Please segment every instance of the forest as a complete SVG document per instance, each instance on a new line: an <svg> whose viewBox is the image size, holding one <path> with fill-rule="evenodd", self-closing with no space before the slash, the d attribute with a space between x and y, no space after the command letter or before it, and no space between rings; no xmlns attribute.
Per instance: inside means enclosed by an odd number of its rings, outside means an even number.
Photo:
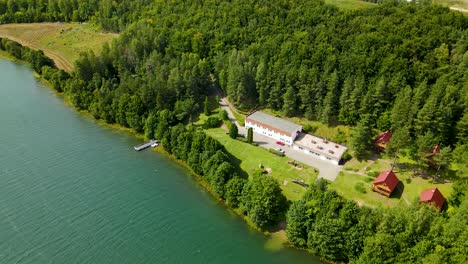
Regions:
<svg viewBox="0 0 468 264"><path fill-rule="evenodd" d="M289 205L275 180L256 174L250 181L219 143L189 125L203 109L202 101L216 89L222 89L239 109L270 108L289 116L300 116L332 125L338 123L355 126L360 142L348 142L365 151L375 131L391 130L394 135L394 147L420 150L437 143L454 154L454 160L468 165L468 18L445 7L396 1L385 1L373 8L350 11L343 11L322 1L297 0L293 1L213 0L202 1L144 0L133 1L21 0L0 0L0 23L55 21L90 22L121 35L110 45L105 45L101 54L82 53L71 75L54 68L52 62L41 53L31 51L7 40L0 40L0 48L30 63L57 90L64 93L77 109L89 111L95 118L121 125L160 139L165 150L181 160L209 183L211 189L230 206L245 214L258 228L267 229L286 217L288 239L295 246L307 249L328 260L361 263L465 263L468 237L466 183L455 182L454 192L449 200L452 211L438 213L432 208L416 205L406 208L384 210L362 207L337 195L321 181L311 186L303 199Z"/></svg>

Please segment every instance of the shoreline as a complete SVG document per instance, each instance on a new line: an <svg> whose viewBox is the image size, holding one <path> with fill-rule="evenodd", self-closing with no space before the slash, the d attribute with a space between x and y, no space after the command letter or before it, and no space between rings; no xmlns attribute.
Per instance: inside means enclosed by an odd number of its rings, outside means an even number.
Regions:
<svg viewBox="0 0 468 264"><path fill-rule="evenodd" d="M160 146L149 151L159 154L175 163L185 170L203 189L205 191L209 193L212 198L216 200L217 203L225 208L229 212L234 214L244 221L247 227L264 235L267 239L266 243L270 245L274 245L272 248L279 250L283 248L289 248L302 251L304 250L308 252L306 249L298 248L294 246L289 242L285 233L285 229L281 229L275 232L264 231L254 225L247 216L242 213L239 208L230 208L211 188L204 178L196 173L183 161L177 159ZM123 132L138 139L144 140L145 138L144 134L139 133L130 128L124 127L118 124L110 124L101 119L95 119L90 112L83 110L78 110L72 106L68 98L64 92L59 92L52 88L49 82L38 73L32 69L30 63L22 60L20 60L5 51L1 50L0 53L0 59L5 59L15 63L26 65L33 71L33 75L45 86L50 90L63 99L64 105L72 108L74 112L92 121L98 125L118 131ZM319 258L321 256L314 255Z"/></svg>

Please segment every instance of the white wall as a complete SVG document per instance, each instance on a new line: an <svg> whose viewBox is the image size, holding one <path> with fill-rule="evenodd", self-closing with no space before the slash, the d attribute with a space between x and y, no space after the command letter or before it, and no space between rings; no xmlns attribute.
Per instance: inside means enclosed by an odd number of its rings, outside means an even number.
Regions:
<svg viewBox="0 0 468 264"><path fill-rule="evenodd" d="M262 134L269 137L279 141L281 141L291 146L293 143L294 139L293 137L281 134L269 129L262 126L259 126L246 120L245 123L245 128L247 129L252 126L253 131L257 133Z"/></svg>
<svg viewBox="0 0 468 264"><path fill-rule="evenodd" d="M293 149L298 150L303 150L304 153L307 154L311 155L322 160L324 160L336 165L339 165L339 160L334 159L323 155L322 154L315 151L312 151L306 148L297 146L298 145L294 145Z"/></svg>

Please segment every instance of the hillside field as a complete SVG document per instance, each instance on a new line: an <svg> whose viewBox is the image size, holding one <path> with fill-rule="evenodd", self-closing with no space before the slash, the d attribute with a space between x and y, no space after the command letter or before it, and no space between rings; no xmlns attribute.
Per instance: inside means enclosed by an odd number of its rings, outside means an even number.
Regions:
<svg viewBox="0 0 468 264"><path fill-rule="evenodd" d="M347 10L356 9L368 8L371 7L376 6L376 4L368 2L357 0L325 0L325 3L334 5L341 9Z"/></svg>
<svg viewBox="0 0 468 264"><path fill-rule="evenodd" d="M101 33L94 26L89 24L67 23L29 23L27 24L10 24L0 25L0 37L10 39L30 48L43 50L46 55L54 60L57 67L71 73L73 66L73 62L78 58L80 53L87 50L92 49L95 53L99 53L104 43L112 41L118 34Z"/></svg>

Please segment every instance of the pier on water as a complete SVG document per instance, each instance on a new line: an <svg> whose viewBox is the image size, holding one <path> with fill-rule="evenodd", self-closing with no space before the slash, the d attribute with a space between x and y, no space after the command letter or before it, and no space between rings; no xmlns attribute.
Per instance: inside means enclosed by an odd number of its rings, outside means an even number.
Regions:
<svg viewBox="0 0 468 264"><path fill-rule="evenodd" d="M134 145L134 149L137 151L140 151L149 147L154 147L158 146L158 141L154 139L151 139L151 140L141 145L135 146Z"/></svg>

